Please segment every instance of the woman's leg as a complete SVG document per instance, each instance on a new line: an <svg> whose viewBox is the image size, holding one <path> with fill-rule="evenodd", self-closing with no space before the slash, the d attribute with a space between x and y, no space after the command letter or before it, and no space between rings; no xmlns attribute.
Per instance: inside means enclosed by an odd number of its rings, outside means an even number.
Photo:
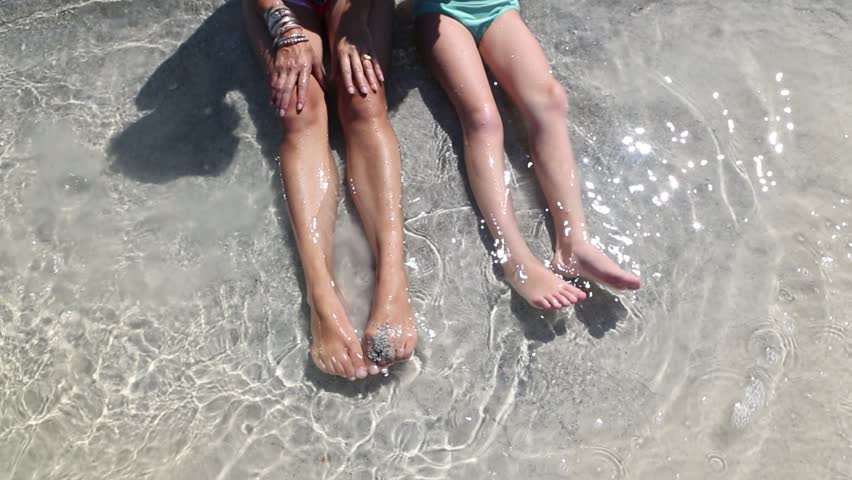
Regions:
<svg viewBox="0 0 852 480"><path fill-rule="evenodd" d="M505 174L502 121L499 115L475 41L467 28L452 18L438 14L425 14L417 18L417 34L420 47L459 115L464 133L464 159L472 189L479 209L495 241L496 258L503 264L505 280L531 304L539 308L562 308L585 298L584 293L560 279L535 258L520 233L512 206L511 197Z"/></svg>
<svg viewBox="0 0 852 480"><path fill-rule="evenodd" d="M368 372L358 337L346 313L334 283L333 272L333 241L338 189L338 173L329 149L327 111L323 91L313 76L310 80L307 103L301 113L295 112L296 94L292 98L291 107L281 121L285 133L280 148L281 170L291 222L293 226L308 289L308 302L311 307L312 357L317 366L325 372L352 379L366 377ZM268 77L274 57L266 27L248 0L243 5L247 31L258 59ZM322 55L322 43L318 34L319 22L310 9L293 7L317 55Z"/></svg>
<svg viewBox="0 0 852 480"><path fill-rule="evenodd" d="M519 12L512 10L499 17L484 34L479 47L482 57L497 79L518 105L528 125L535 172L547 199L556 231L554 269L562 274L586 276L601 283L622 289L637 289L640 285L640 278L623 270L588 241L578 176L566 121L568 102L564 89L550 72L550 67L543 50L521 18Z"/></svg>
<svg viewBox="0 0 852 480"><path fill-rule="evenodd" d="M404 251L401 166L400 149L388 117L384 86L379 83L376 93L368 88L366 94L349 94L338 77L337 93L340 117L346 141L348 185L371 246L375 261L376 285L372 307L365 334L365 353L370 360L384 366L410 357L416 345L417 333L410 306ZM368 26L375 51L370 53L386 73L390 61L393 0L373 0L368 18ZM363 27L355 16L333 9L327 18L332 45L349 30Z"/></svg>

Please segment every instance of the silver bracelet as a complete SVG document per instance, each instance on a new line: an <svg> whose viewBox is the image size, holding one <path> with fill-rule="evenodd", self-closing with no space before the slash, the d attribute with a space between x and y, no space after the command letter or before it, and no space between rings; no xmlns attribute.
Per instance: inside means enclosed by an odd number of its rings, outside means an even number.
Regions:
<svg viewBox="0 0 852 480"><path fill-rule="evenodd" d="M285 43L283 43L277 47L278 49L293 46L301 43L308 42L308 40L306 39L300 39L293 41L289 41Z"/></svg>
<svg viewBox="0 0 852 480"><path fill-rule="evenodd" d="M297 23L295 17L291 14L285 13L280 15L274 15L270 16L267 26L270 35L275 36L278 30L283 26Z"/></svg>
<svg viewBox="0 0 852 480"><path fill-rule="evenodd" d="M270 8L264 15L268 31L273 38L277 38L283 33L287 31L300 26L293 12L283 4L277 4Z"/></svg>
<svg viewBox="0 0 852 480"><path fill-rule="evenodd" d="M290 20L285 22L280 22L274 26L274 29L270 33L273 38L280 37L284 33L290 30L297 28L301 28L301 25L294 20Z"/></svg>
<svg viewBox="0 0 852 480"><path fill-rule="evenodd" d="M263 13L263 17L268 27L282 16L287 15L292 15L292 11L284 4L281 2L277 2Z"/></svg>
<svg viewBox="0 0 852 480"><path fill-rule="evenodd" d="M291 16L287 15L282 16L276 21L271 25L268 26L268 30L271 35L275 35L274 34L277 30L283 26L293 23L295 23L295 19Z"/></svg>
<svg viewBox="0 0 852 480"><path fill-rule="evenodd" d="M286 45L304 42L304 41L308 41L307 37L303 34L293 34L279 37L275 42L279 45Z"/></svg>
<svg viewBox="0 0 852 480"><path fill-rule="evenodd" d="M308 42L309 40L305 34L299 33L288 35L283 35L279 37L274 41L273 46L276 50L281 47L285 47L295 45L299 43Z"/></svg>

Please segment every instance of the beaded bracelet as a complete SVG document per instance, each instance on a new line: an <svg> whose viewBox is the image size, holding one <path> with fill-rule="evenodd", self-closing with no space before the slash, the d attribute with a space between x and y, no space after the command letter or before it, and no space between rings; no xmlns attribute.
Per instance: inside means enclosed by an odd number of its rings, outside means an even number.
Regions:
<svg viewBox="0 0 852 480"><path fill-rule="evenodd" d="M290 46L309 41L306 35L300 33L296 33L298 34L284 35L277 37L272 46L277 49L277 48Z"/></svg>

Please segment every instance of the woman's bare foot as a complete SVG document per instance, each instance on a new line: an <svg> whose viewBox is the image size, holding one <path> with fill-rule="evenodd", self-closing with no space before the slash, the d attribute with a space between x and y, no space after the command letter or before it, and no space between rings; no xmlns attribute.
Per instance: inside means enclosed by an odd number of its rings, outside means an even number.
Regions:
<svg viewBox="0 0 852 480"><path fill-rule="evenodd" d="M417 342L417 335L416 328L412 315L408 292L408 281L405 273L401 272L396 274L378 278L371 314L366 327L364 342L364 351L368 360L381 368L385 368L396 362L406 360L412 355ZM370 369L370 374L378 373L378 369Z"/></svg>
<svg viewBox="0 0 852 480"><path fill-rule="evenodd" d="M561 275L573 277L582 276L619 290L635 290L640 288L641 281L639 277L622 269L595 246L589 243L574 245L567 241L558 243L551 266L555 272Z"/></svg>
<svg viewBox="0 0 852 480"><path fill-rule="evenodd" d="M540 309L560 309L578 303L586 298L586 293L561 279L536 259L532 257L524 260L511 259L503 264L504 280L531 305Z"/></svg>
<svg viewBox="0 0 852 480"><path fill-rule="evenodd" d="M311 302L311 327L312 337L311 355L314 362L323 372L353 380L366 378L371 367L375 369L375 365L365 360L359 339L345 311L338 292L332 291L328 293L314 296Z"/></svg>

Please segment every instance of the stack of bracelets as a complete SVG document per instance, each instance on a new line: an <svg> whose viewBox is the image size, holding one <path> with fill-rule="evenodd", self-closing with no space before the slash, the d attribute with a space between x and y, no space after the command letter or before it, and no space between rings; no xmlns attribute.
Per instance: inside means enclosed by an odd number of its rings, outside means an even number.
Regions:
<svg viewBox="0 0 852 480"><path fill-rule="evenodd" d="M278 2L265 12L264 16L269 32L274 39L273 46L276 49L293 45L309 41L304 33L299 33L287 34L288 31L302 28L297 22L295 16L292 11L281 2Z"/></svg>

